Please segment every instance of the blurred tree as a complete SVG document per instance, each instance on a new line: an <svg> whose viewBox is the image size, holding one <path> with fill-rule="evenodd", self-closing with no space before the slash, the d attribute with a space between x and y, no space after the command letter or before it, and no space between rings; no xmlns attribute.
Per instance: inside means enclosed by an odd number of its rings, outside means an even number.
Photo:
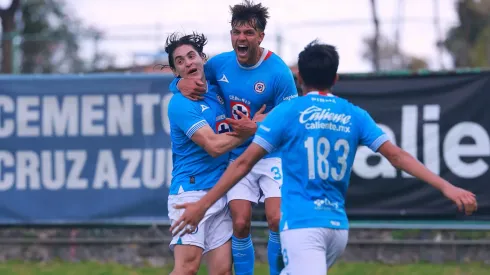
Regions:
<svg viewBox="0 0 490 275"><path fill-rule="evenodd" d="M380 59L380 44L379 46L380 40L380 34L379 21L377 13L377 4L376 0L370 0L371 7L372 17L374 28L374 34L370 41L370 42L369 46L372 57L370 61L373 66L373 67L376 72L380 70L381 70Z"/></svg>
<svg viewBox="0 0 490 275"><path fill-rule="evenodd" d="M15 16L20 6L20 0L13 0L7 8L0 8L0 15L2 31L2 44L1 42L2 50L2 56L1 69L2 73L12 73L13 61L12 62L13 54L13 34L16 30L16 24Z"/></svg>
<svg viewBox="0 0 490 275"><path fill-rule="evenodd" d="M384 36L380 35L379 37L368 37L364 39L365 48L362 54L363 59L375 65L374 59L378 58L378 62L379 70L383 71L396 70L416 70L429 68L426 60L422 58L409 55L398 49L397 48L395 43ZM375 55L377 51L379 55Z"/></svg>
<svg viewBox="0 0 490 275"><path fill-rule="evenodd" d="M456 9L459 20L459 25L452 28L448 31L446 40L442 42L453 58L454 67L490 67L490 0L458 0L456 4Z"/></svg>
<svg viewBox="0 0 490 275"><path fill-rule="evenodd" d="M79 37L84 31L79 20L70 16L64 1L62 0L39 0L35 1L29 1L22 5L22 17L24 25L22 30L23 40L21 44L22 59L21 68L22 73L37 73L80 72L84 71L84 64L79 55Z"/></svg>
<svg viewBox="0 0 490 275"><path fill-rule="evenodd" d="M38 0L34 1L26 1L21 7L23 27L21 30L23 38L20 46L20 50L22 57L21 65L21 73L68 73L91 72L106 66L110 66L115 61L108 54L99 51L98 45L103 35L101 31L95 28L88 28L84 26L80 20L73 15L64 0ZM89 60L83 60L80 55L80 42L93 41L94 51L93 57Z"/></svg>

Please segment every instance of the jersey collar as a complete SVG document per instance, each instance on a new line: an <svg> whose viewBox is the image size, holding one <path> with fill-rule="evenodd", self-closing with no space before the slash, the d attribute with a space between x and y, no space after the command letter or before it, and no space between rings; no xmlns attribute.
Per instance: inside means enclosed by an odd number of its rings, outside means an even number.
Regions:
<svg viewBox="0 0 490 275"><path fill-rule="evenodd" d="M264 48L263 47L263 52L259 60L255 65L249 67L245 66L243 66L238 62L238 58L236 61L239 67L246 70L252 70L260 66L266 58L269 52L270 51Z"/></svg>
<svg viewBox="0 0 490 275"><path fill-rule="evenodd" d="M334 97L334 95L330 93L321 92L317 91L314 91L307 93L307 95L321 95L330 97Z"/></svg>

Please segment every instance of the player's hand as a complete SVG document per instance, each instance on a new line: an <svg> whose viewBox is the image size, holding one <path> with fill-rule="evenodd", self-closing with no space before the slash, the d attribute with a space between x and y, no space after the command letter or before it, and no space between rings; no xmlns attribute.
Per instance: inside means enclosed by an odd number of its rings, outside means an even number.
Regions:
<svg viewBox="0 0 490 275"><path fill-rule="evenodd" d="M183 78L178 82L177 86L180 91L185 97L195 101L204 99L203 94L204 94L206 90L205 83L200 80L196 79L187 79Z"/></svg>
<svg viewBox="0 0 490 275"><path fill-rule="evenodd" d="M174 206L175 209L184 209L185 211L181 216L170 228L170 232L172 232L172 236L180 235L181 236L195 231L199 223L203 218L205 214L207 209L199 204L200 203L194 202L196 203L186 203L179 205Z"/></svg>
<svg viewBox="0 0 490 275"><path fill-rule="evenodd" d="M464 211L466 215L470 215L477 210L477 202L476 197L473 193L458 187L451 185L441 191L446 197L454 202L458 207L459 211Z"/></svg>
<svg viewBox="0 0 490 275"><path fill-rule="evenodd" d="M252 121L257 122L261 122L265 119L266 115L265 113L264 115L265 108L266 110L266 105L264 104L255 114L252 120Z"/></svg>
<svg viewBox="0 0 490 275"><path fill-rule="evenodd" d="M233 132L228 132L225 134L237 137L249 137L255 134L255 133L257 129L257 124L240 111L236 111L236 112L240 118L239 120L228 118L225 120L233 130Z"/></svg>

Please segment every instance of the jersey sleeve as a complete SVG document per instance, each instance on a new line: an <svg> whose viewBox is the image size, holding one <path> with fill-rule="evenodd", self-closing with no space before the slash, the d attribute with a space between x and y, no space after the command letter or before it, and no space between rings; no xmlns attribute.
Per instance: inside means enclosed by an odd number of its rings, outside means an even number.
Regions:
<svg viewBox="0 0 490 275"><path fill-rule="evenodd" d="M358 107L354 107L357 109L357 117L360 118L358 122L360 126L359 130L360 138L360 144L368 147L374 152L376 152L382 144L389 140L388 136L384 133L380 127L375 123L374 119L370 116L368 112Z"/></svg>
<svg viewBox="0 0 490 275"><path fill-rule="evenodd" d="M171 101L168 108L168 114L169 120L176 124L190 139L196 131L208 124L202 115L202 112L196 107L194 103L189 100L182 97L178 97L174 96Z"/></svg>
<svg viewBox="0 0 490 275"><path fill-rule="evenodd" d="M253 142L257 144L263 148L270 153L274 151L281 146L284 136L286 127L289 120L285 117L289 112L286 112L287 106L281 105L275 108L267 115L263 121L259 126L255 135Z"/></svg>
<svg viewBox="0 0 490 275"><path fill-rule="evenodd" d="M298 94L296 86L292 72L286 65L282 70L278 76L275 81L275 93L274 106L278 106L281 102L290 100L298 96Z"/></svg>

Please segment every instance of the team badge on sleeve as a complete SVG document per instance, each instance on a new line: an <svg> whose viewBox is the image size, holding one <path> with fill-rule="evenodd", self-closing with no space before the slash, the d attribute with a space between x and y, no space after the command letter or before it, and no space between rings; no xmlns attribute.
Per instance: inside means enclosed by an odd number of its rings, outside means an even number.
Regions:
<svg viewBox="0 0 490 275"><path fill-rule="evenodd" d="M259 81L254 84L254 88L255 92L260 94L264 92L266 87L264 83L260 81Z"/></svg>

